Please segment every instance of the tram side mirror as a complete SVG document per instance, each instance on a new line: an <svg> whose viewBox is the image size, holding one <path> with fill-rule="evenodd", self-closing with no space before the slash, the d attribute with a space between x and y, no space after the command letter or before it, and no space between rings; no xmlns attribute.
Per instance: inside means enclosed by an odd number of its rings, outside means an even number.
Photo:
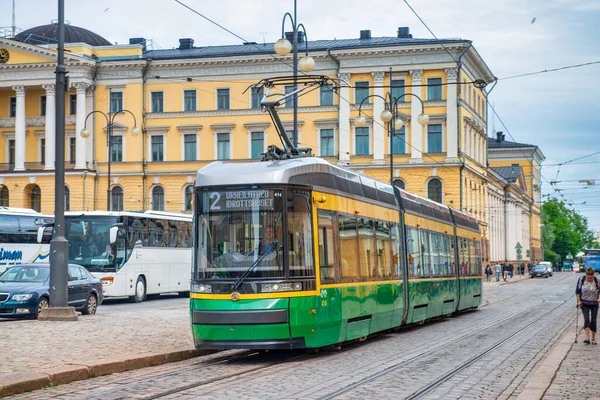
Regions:
<svg viewBox="0 0 600 400"><path fill-rule="evenodd" d="M113 226L110 228L109 235L110 244L114 244L117 240L118 233L119 229L119 227L115 226Z"/></svg>

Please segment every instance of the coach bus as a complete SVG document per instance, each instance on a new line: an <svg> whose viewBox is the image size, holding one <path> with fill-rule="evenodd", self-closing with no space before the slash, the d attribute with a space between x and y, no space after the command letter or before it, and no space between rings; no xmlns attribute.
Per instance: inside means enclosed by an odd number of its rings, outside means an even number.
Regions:
<svg viewBox="0 0 600 400"><path fill-rule="evenodd" d="M163 293L178 292L183 295L188 295L190 288L190 271L192 247L192 215L156 211L134 212L118 212L92 211L90 212L65 212L65 235L68 242L68 262L81 265L102 281L105 297L119 297L128 296L132 302L142 302L148 297Z"/></svg>
<svg viewBox="0 0 600 400"><path fill-rule="evenodd" d="M267 349L317 348L354 340L361 340L373 333L479 307L482 295L480 231L476 218L315 157L302 157L250 163L214 162L198 171L194 194L194 251L190 300L193 337L197 348L227 349L232 348Z"/></svg>
<svg viewBox="0 0 600 400"><path fill-rule="evenodd" d="M589 249L584 251L584 255L580 259L580 269L584 272L588 267L592 267L596 273L600 272L600 249Z"/></svg>
<svg viewBox="0 0 600 400"><path fill-rule="evenodd" d="M0 274L9 267L14 265L23 263L48 262L50 236L46 235L40 243L36 240L38 228L48 223L52 223L52 217L41 214L31 209L27 209L10 207L0 207Z"/></svg>

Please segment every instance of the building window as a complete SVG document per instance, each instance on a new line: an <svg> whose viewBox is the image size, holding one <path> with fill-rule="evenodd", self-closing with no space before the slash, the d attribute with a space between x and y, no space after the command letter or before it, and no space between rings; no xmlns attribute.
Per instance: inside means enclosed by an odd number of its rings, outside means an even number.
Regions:
<svg viewBox="0 0 600 400"><path fill-rule="evenodd" d="M45 138L41 138L40 141L40 153L41 151L40 157L41 163L44 164L45 162Z"/></svg>
<svg viewBox="0 0 600 400"><path fill-rule="evenodd" d="M152 161L163 161L164 159L164 149L163 136L151 136L151 145Z"/></svg>
<svg viewBox="0 0 600 400"><path fill-rule="evenodd" d="M405 80L392 80L391 83L391 90L392 100L395 102L399 98L401 102L407 100L403 97L401 100L400 98L405 95Z"/></svg>
<svg viewBox="0 0 600 400"><path fill-rule="evenodd" d="M400 129L395 131L393 136L392 139L392 148L393 154L405 154L406 152L406 141L405 128L404 126Z"/></svg>
<svg viewBox="0 0 600 400"><path fill-rule="evenodd" d="M291 96L287 98L286 97L284 107L293 107L293 101L295 96ZM294 86L288 85L289 86L285 86L284 91L285 89L285 94L288 94L294 91Z"/></svg>
<svg viewBox="0 0 600 400"><path fill-rule="evenodd" d="M264 132L251 132L251 158L256 159L261 158L262 154L264 151Z"/></svg>
<svg viewBox="0 0 600 400"><path fill-rule="evenodd" d="M334 100L333 85L329 84L327 84L320 87L320 105L323 106L329 106L334 105Z"/></svg>
<svg viewBox="0 0 600 400"><path fill-rule="evenodd" d="M230 100L229 89L217 89L217 109L220 110L226 110L230 109Z"/></svg>
<svg viewBox="0 0 600 400"><path fill-rule="evenodd" d="M197 139L195 134L185 134L184 137L184 160L187 161L195 161L196 159L196 141Z"/></svg>
<svg viewBox="0 0 600 400"><path fill-rule="evenodd" d="M73 164L75 163L76 159L76 138L74 137L69 137L68 140L69 145L70 163Z"/></svg>
<svg viewBox="0 0 600 400"><path fill-rule="evenodd" d="M47 98L45 95L41 95L43 96L40 96L40 116L45 116L46 114L46 108Z"/></svg>
<svg viewBox="0 0 600 400"><path fill-rule="evenodd" d="M153 113L159 113L163 112L163 92L151 92L151 108Z"/></svg>
<svg viewBox="0 0 600 400"><path fill-rule="evenodd" d="M355 132L356 142L356 155L368 155L370 150L369 147L369 127L361 127L356 129L356 134Z"/></svg>
<svg viewBox="0 0 600 400"><path fill-rule="evenodd" d="M152 209L155 211L164 211L164 190L161 186L157 186L153 188L152 193Z"/></svg>
<svg viewBox="0 0 600 400"><path fill-rule="evenodd" d="M111 141L111 161L114 162L119 162L123 161L123 137L121 136L112 136Z"/></svg>
<svg viewBox="0 0 600 400"><path fill-rule="evenodd" d="M31 193L31 204L30 208L38 212L42 211L41 210L41 192L40 187L36 185L32 188Z"/></svg>
<svg viewBox="0 0 600 400"><path fill-rule="evenodd" d="M325 157L326 156L334 156L334 129L320 129L320 155Z"/></svg>
<svg viewBox="0 0 600 400"><path fill-rule="evenodd" d="M77 95L75 94L70 94L69 97L69 114L72 115L76 115L77 105Z"/></svg>
<svg viewBox="0 0 600 400"><path fill-rule="evenodd" d="M217 133L217 159L230 159L230 133Z"/></svg>
<svg viewBox="0 0 600 400"><path fill-rule="evenodd" d="M430 78L427 80L428 90L428 100L442 100L442 79L440 78Z"/></svg>
<svg viewBox="0 0 600 400"><path fill-rule="evenodd" d="M15 141L15 139L8 140L8 152L9 150L8 159L10 169L14 168L15 160Z"/></svg>
<svg viewBox="0 0 600 400"><path fill-rule="evenodd" d="M264 94L264 90L263 86L258 88L252 88L251 93L251 108L256 109L257 109L261 108L261 104L260 104Z"/></svg>
<svg viewBox="0 0 600 400"><path fill-rule="evenodd" d="M193 189L193 185L189 185L185 187L184 192L184 210L187 211L191 211L192 209Z"/></svg>
<svg viewBox="0 0 600 400"><path fill-rule="evenodd" d="M442 203L442 183L440 179L436 178L434 178L429 181L427 185L427 197L431 200L440 203Z"/></svg>
<svg viewBox="0 0 600 400"><path fill-rule="evenodd" d="M119 186L114 186L111 191L111 210L114 211L123 211L123 189Z"/></svg>
<svg viewBox="0 0 600 400"><path fill-rule="evenodd" d="M70 211L70 192L69 188L65 185L64 194L64 211Z"/></svg>
<svg viewBox="0 0 600 400"><path fill-rule="evenodd" d="M0 206L7 207L9 206L9 191L7 187L6 186L2 186L2 187L0 190Z"/></svg>
<svg viewBox="0 0 600 400"><path fill-rule="evenodd" d="M196 111L197 109L197 94L196 90L184 90L184 111Z"/></svg>
<svg viewBox="0 0 600 400"><path fill-rule="evenodd" d="M365 103L371 102L367 99L369 95L369 83L368 81L366 82L355 82L355 104L361 104L361 102L366 98Z"/></svg>
<svg viewBox="0 0 600 400"><path fill-rule="evenodd" d="M405 189L405 184L403 180L399 179L395 179L394 181L393 179L393 185L398 187L402 189Z"/></svg>
<svg viewBox="0 0 600 400"><path fill-rule="evenodd" d="M10 97L9 100L9 116L10 118L14 118L16 115L16 97Z"/></svg>
<svg viewBox="0 0 600 400"><path fill-rule="evenodd" d="M111 91L110 94L110 111L111 113L115 113L119 112L124 109L123 108L123 93L121 92L115 92Z"/></svg>
<svg viewBox="0 0 600 400"><path fill-rule="evenodd" d="M433 124L428 126L428 153L442 153L442 124Z"/></svg>

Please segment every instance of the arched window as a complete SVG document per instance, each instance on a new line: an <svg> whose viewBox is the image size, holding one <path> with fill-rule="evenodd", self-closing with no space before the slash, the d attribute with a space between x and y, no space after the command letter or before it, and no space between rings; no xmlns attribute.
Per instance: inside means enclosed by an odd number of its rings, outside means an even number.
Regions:
<svg viewBox="0 0 600 400"><path fill-rule="evenodd" d="M0 190L0 206L8 207L9 205L9 191L7 187L6 186L2 186L2 187Z"/></svg>
<svg viewBox="0 0 600 400"><path fill-rule="evenodd" d="M156 211L164 211L164 190L161 186L157 186L153 188L152 193L152 209Z"/></svg>
<svg viewBox="0 0 600 400"><path fill-rule="evenodd" d="M111 193L111 210L114 211L123 211L123 190L120 186L116 186L112 188Z"/></svg>
<svg viewBox="0 0 600 400"><path fill-rule="evenodd" d="M36 211L39 212L41 211L41 192L40 187L36 185L32 188L31 193L31 208Z"/></svg>
<svg viewBox="0 0 600 400"><path fill-rule="evenodd" d="M439 203L442 203L442 184L441 180L437 178L433 178L428 182L427 189L427 195L429 199Z"/></svg>
<svg viewBox="0 0 600 400"><path fill-rule="evenodd" d="M193 185L189 185L185 187L184 192L184 210L187 211L191 211L192 209L193 189Z"/></svg>
<svg viewBox="0 0 600 400"><path fill-rule="evenodd" d="M70 192L69 188L65 185L64 194L64 205L65 211L70 211Z"/></svg>
<svg viewBox="0 0 600 400"><path fill-rule="evenodd" d="M405 189L405 184L403 180L399 179L395 179L394 181L393 179L393 185L398 187L402 189Z"/></svg>

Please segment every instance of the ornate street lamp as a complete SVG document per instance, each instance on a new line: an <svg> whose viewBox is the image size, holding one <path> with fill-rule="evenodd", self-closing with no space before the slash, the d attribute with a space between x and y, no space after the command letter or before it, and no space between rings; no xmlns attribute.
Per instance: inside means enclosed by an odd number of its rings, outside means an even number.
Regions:
<svg viewBox="0 0 600 400"><path fill-rule="evenodd" d="M131 134L134 138L140 134L141 130L137 125L135 116L130 110L120 110L110 116L103 112L98 110L94 110L87 115L85 120L84 127L81 131L80 134L82 138L89 138L92 132L87 127L87 121L90 116L95 113L98 113L104 116L106 120L107 137L108 159L108 173L107 196L107 211L111 211L111 170L112 148L112 136L115 117L122 113L128 113L134 118L134 126L131 130Z"/></svg>
<svg viewBox="0 0 600 400"><path fill-rule="evenodd" d="M424 105L422 100L418 95L411 93L406 93L396 98L392 97L391 90L386 93L384 97L375 94L365 97L361 102L359 106L359 115L354 121L354 125L357 127L363 127L367 126L367 119L362 115L362 106L366 100L372 97L377 97L381 99L385 102L385 109L380 113L379 118L388 125L389 146L390 154L390 184L393 184L394 175L393 174L393 138L397 129L401 129L405 122L400 118L398 110L398 103L406 96L412 96L419 100L421 107L421 113L417 118L417 122L422 126L428 125L429 117L424 111ZM392 81L392 73L390 70L390 86Z"/></svg>
<svg viewBox="0 0 600 400"><path fill-rule="evenodd" d="M293 50L293 62L294 92L297 88L298 69L305 73L313 71L315 64L314 59L308 55L308 42L306 30L302 23L298 24L297 17L297 8L296 1L294 1L294 17L289 13L285 14L282 21L282 33L281 38L274 44L274 51L281 56L287 56ZM297 125L298 115L298 97L296 93L293 97L293 128L294 132L293 143L295 147L299 147L297 139L298 135ZM298 62L298 33L300 29L304 32L305 54ZM289 17L293 30L293 44L285 36L285 25L286 17Z"/></svg>

